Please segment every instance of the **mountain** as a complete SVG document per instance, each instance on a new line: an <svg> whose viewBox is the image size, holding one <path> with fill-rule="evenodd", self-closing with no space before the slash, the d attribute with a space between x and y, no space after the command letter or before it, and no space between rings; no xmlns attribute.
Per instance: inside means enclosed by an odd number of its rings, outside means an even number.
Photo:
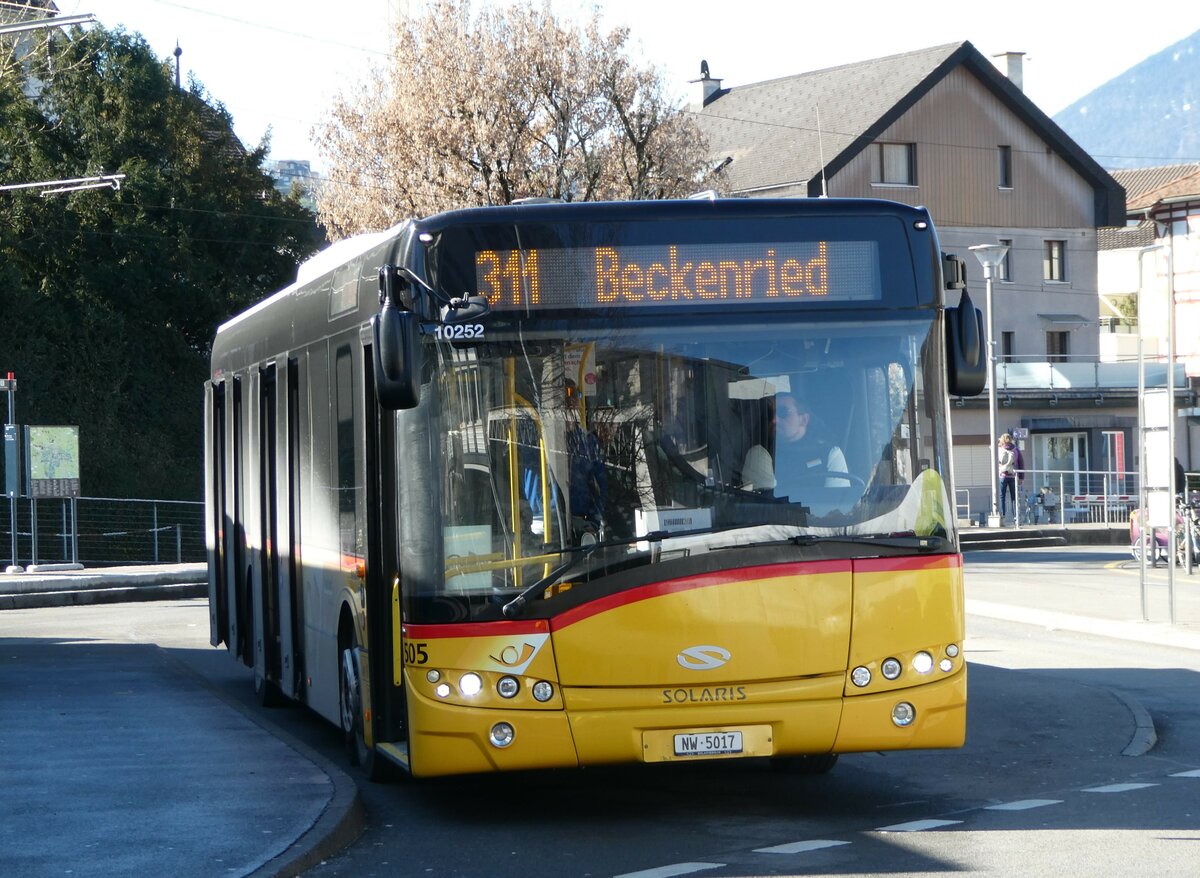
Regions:
<svg viewBox="0 0 1200 878"><path fill-rule="evenodd" d="M1200 161L1200 31L1146 59L1072 104L1053 117L1054 121L1100 164L1107 168L1143 167Z"/></svg>

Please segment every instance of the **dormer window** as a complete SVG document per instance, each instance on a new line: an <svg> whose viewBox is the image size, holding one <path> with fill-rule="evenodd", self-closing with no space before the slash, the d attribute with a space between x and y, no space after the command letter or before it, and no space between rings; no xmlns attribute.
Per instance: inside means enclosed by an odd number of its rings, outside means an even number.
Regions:
<svg viewBox="0 0 1200 878"><path fill-rule="evenodd" d="M872 183L878 185L917 186L915 143L874 143L872 147Z"/></svg>

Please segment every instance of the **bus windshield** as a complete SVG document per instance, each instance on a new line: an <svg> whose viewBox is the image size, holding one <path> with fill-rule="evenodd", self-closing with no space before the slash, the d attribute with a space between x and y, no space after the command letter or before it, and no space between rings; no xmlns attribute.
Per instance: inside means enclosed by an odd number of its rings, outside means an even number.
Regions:
<svg viewBox="0 0 1200 878"><path fill-rule="evenodd" d="M422 584L427 597L458 597L471 618L486 615L488 607L561 569L576 580L609 570L789 540L951 537L954 517L944 478L950 467L934 310L809 314L787 311L742 313L721 321L587 319L490 325L472 341L433 339L438 361L427 410L437 440L444 576Z"/></svg>

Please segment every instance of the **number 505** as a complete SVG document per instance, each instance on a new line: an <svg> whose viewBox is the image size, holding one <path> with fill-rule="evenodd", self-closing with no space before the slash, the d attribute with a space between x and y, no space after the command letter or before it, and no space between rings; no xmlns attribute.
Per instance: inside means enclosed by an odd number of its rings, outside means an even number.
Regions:
<svg viewBox="0 0 1200 878"><path fill-rule="evenodd" d="M403 645L403 650L404 660L406 664L424 664L428 662L427 644L423 642L416 643L407 641Z"/></svg>

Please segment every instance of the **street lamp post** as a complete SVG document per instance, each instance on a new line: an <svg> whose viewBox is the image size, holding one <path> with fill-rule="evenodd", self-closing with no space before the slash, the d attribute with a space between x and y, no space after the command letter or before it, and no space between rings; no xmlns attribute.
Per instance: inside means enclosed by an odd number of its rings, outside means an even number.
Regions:
<svg viewBox="0 0 1200 878"><path fill-rule="evenodd" d="M1008 246L996 244L982 244L969 247L979 261L984 272L986 295L985 303L987 338L987 376L989 411L989 444L991 460L991 510L987 524L993 527L1001 525L998 504L998 470L994 445L997 434L996 359L993 298L993 283L997 269L1004 259L1008 250Z"/></svg>

